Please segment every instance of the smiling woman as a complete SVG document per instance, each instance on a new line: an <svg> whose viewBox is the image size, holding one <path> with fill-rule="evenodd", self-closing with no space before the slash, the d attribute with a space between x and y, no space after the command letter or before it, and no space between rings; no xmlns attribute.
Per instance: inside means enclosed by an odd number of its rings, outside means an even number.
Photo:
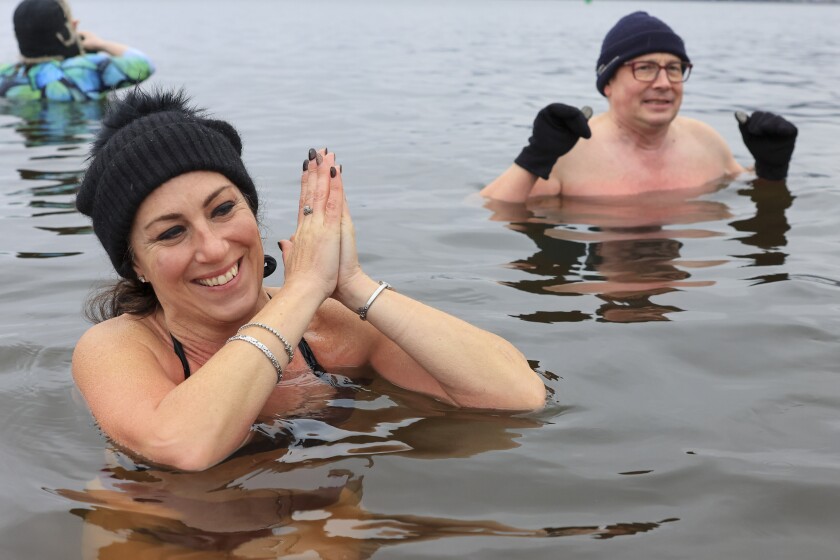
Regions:
<svg viewBox="0 0 840 560"><path fill-rule="evenodd" d="M303 392L325 392L313 374L320 369L354 375L371 370L399 386L433 396L453 406L513 410L539 409L545 402L545 387L521 354L505 340L413 300L366 276L358 263L353 224L345 200L341 170L332 152L310 150L303 166L297 228L292 240L282 240L286 281L280 289L262 285L266 263L256 217L260 203L257 191L241 160L241 140L232 126L191 107L182 92L147 93L137 90L112 106L92 149L92 159L77 196L77 208L92 219L93 228L121 279L90 302L88 314L98 322L81 337L73 354L73 377L102 429L117 442L151 461L184 470L202 470L224 459L249 440L255 420L263 416L281 416L299 403Z"/></svg>

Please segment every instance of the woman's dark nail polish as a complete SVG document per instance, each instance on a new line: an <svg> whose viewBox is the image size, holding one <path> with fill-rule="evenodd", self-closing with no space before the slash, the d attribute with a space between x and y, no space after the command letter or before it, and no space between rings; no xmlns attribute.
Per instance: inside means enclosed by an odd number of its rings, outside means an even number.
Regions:
<svg viewBox="0 0 840 560"><path fill-rule="evenodd" d="M321 164L323 160L323 156L319 153L316 153L316 158L315 156L316 162L319 166Z"/></svg>
<svg viewBox="0 0 840 560"><path fill-rule="evenodd" d="M307 171L309 162L309 160L304 160L303 165L303 171Z"/></svg>
<svg viewBox="0 0 840 560"><path fill-rule="evenodd" d="M310 160L316 159L316 156L317 152L312 148L310 148L308 154L309 161Z"/></svg>
<svg viewBox="0 0 840 560"><path fill-rule="evenodd" d="M282 254L283 250L282 245L279 241L277 244L279 249L281 252Z"/></svg>
<svg viewBox="0 0 840 560"><path fill-rule="evenodd" d="M334 166L330 168L330 174L331 178L335 178L336 176L336 169Z"/></svg>
<svg viewBox="0 0 840 560"><path fill-rule="evenodd" d="M328 154L328 150L325 146L324 151L325 149L324 155L327 155Z"/></svg>
<svg viewBox="0 0 840 560"><path fill-rule="evenodd" d="M343 173L343 165L340 164L339 167L339 172Z"/></svg>

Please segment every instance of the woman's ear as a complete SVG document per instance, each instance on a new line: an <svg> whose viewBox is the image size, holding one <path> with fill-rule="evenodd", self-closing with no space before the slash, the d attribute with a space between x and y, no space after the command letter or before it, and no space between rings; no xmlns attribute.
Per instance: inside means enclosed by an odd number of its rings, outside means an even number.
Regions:
<svg viewBox="0 0 840 560"><path fill-rule="evenodd" d="M142 283L146 283L147 281L144 274L142 270L137 264L136 262L132 262L132 267L137 277L140 281Z"/></svg>

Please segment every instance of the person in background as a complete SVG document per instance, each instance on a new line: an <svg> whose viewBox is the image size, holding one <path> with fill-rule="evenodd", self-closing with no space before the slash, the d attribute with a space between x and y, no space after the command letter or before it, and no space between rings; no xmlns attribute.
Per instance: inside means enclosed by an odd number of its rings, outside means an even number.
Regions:
<svg viewBox="0 0 840 560"><path fill-rule="evenodd" d="M692 66L683 41L667 24L645 12L637 11L622 18L606 35L596 67L598 91L608 99L609 110L590 119L591 109L582 110L560 103L550 104L537 114L529 142L510 167L481 191L482 196L506 202L522 202L536 196L612 196L697 187L734 177L746 170L734 158L728 145L718 132L705 123L678 115L684 91ZM762 180L783 181L786 177L798 129L782 117L768 112L758 111L750 115L737 111L736 116L744 142L755 159L755 173Z"/></svg>
<svg viewBox="0 0 840 560"><path fill-rule="evenodd" d="M281 241L285 278L282 287L265 286L263 277L274 269L264 253L258 220L259 195L241 159L242 141L233 126L191 107L182 92L144 92L137 87L111 106L92 148L90 162L76 198L77 209L91 217L93 228L121 279L94 299L88 313L97 323L82 336L73 353L73 377L102 430L120 445L153 462L188 471L203 470L223 460L250 440L257 417L283 418L313 399L326 404L334 388L317 374L327 372L362 380L377 375L402 388L428 395L455 407L520 411L542 409L547 389L522 354L506 340L412 299L365 274L358 261L354 229L345 198L341 170L332 152L311 150L303 164L296 230L291 239Z"/></svg>
<svg viewBox="0 0 840 560"><path fill-rule="evenodd" d="M21 100L80 101L104 98L110 91L143 82L155 71L150 59L143 53L126 45L104 39L89 31L78 31L78 20L73 19L69 5L63 0L24 0L16 8L13 18L15 32L21 56L18 62L0 65L0 97Z"/></svg>

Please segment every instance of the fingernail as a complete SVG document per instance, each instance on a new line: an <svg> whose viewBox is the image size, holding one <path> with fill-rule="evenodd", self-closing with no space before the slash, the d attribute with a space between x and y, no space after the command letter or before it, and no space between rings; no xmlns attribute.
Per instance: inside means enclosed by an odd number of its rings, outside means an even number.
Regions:
<svg viewBox="0 0 840 560"><path fill-rule="evenodd" d="M340 164L339 167L339 172L343 173L343 165Z"/></svg>
<svg viewBox="0 0 840 560"><path fill-rule="evenodd" d="M309 160L304 160L303 165L303 171L307 171L309 162Z"/></svg>
<svg viewBox="0 0 840 560"><path fill-rule="evenodd" d="M312 148L310 148L308 154L308 159L311 160L316 159L317 152Z"/></svg>
<svg viewBox="0 0 840 560"><path fill-rule="evenodd" d="M323 160L323 156L319 153L316 153L316 158L315 156L316 162L319 166L321 164Z"/></svg>
<svg viewBox="0 0 840 560"><path fill-rule="evenodd" d="M335 178L336 176L336 169L333 165L331 168L330 166L330 174L331 178Z"/></svg>
<svg viewBox="0 0 840 560"><path fill-rule="evenodd" d="M277 245L278 247L282 254L283 250L281 243L278 241Z"/></svg>
<svg viewBox="0 0 840 560"><path fill-rule="evenodd" d="M328 150L325 146L324 151L325 149L324 155L327 155L328 154Z"/></svg>

